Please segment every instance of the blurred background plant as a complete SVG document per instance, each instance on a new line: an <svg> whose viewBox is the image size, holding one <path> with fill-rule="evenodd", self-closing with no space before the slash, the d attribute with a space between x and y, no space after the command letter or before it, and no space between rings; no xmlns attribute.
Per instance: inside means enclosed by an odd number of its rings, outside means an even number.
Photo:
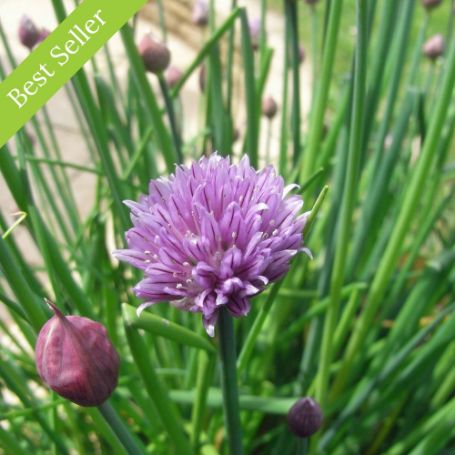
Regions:
<svg viewBox="0 0 455 455"><path fill-rule="evenodd" d="M123 246L124 232L131 224L122 201L146 192L149 179L173 172L175 163L185 162L215 150L236 160L245 152L255 166L273 162L287 182L300 184L307 211L317 203L318 213L306 241L315 259L296 258L287 277L254 300L250 315L236 322L241 417L245 452L262 454L302 452L340 454L437 454L455 451L455 328L454 121L455 44L452 1L399 1L355 0L250 2L247 10L236 0L229 2L154 1L141 14L155 21L153 41L169 48L171 67L165 52L159 69L147 74L137 46L143 38L144 20L133 20L62 91L80 136L56 135L60 107L45 108L0 151L1 201L12 200L0 208L0 287L2 344L0 362L0 446L6 454L53 453L227 453L215 347L202 330L200 316L181 312L164 303L135 316L139 302L130 291L138 273L112 259L111 250ZM122 361L118 388L103 408L80 408L45 390L35 368L33 349L39 329L51 315L43 297L53 299L65 313L90 317L104 323ZM307 447L291 434L286 423L287 412L301 396L315 397L322 409L325 424ZM10 44L20 39L0 28L2 79L19 61ZM28 50L46 35L43 25L20 21L20 38ZM195 54L182 58L173 50L174 34L199 46ZM185 91L197 80L202 88L189 110ZM65 6L61 0L49 0L59 22L65 17ZM120 66L111 55L122 47L128 63ZM75 141L84 161L70 159L68 151ZM90 185L81 185L80 176L90 176Z"/></svg>

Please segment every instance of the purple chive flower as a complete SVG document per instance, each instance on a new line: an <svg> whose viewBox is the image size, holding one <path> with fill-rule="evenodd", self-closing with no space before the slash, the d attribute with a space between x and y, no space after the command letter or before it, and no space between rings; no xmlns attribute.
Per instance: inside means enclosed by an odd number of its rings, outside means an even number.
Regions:
<svg viewBox="0 0 455 455"><path fill-rule="evenodd" d="M129 249L114 251L116 257L144 271L144 279L135 286L134 293L145 301L137 312L155 303L166 300L187 311L202 313L203 321L208 335L213 336L219 310L225 306L234 317L246 316L250 308L250 298L264 290L268 283L279 279L287 272L291 258L299 251L309 252L303 245L302 233L308 213L298 214L304 204L300 195L288 195L297 185L284 186L284 182L271 165L260 171L252 168L246 155L237 166L216 153L192 163L190 167L177 166L175 174L165 179L152 180L149 185L149 194L141 197L139 202L124 201L130 209L134 227L125 233Z"/></svg>

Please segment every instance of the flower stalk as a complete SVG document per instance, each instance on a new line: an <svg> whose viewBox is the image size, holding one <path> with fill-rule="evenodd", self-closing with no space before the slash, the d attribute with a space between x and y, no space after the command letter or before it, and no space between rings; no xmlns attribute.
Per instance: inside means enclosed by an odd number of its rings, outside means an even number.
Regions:
<svg viewBox="0 0 455 455"><path fill-rule="evenodd" d="M241 425L239 411L239 404L237 380L235 339L233 323L232 317L225 308L220 312L219 319L220 352L221 368L221 378L223 397L223 405L227 437L229 446L229 450L232 455L243 455Z"/></svg>
<svg viewBox="0 0 455 455"><path fill-rule="evenodd" d="M105 402L98 407L100 412L115 434L129 455L143 455L144 452L138 446L134 440L132 435L110 404L107 402Z"/></svg>

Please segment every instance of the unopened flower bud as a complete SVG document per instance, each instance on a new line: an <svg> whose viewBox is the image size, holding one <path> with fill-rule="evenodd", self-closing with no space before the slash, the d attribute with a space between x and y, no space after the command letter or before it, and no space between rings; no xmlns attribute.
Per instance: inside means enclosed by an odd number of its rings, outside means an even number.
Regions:
<svg viewBox="0 0 455 455"><path fill-rule="evenodd" d="M444 37L440 34L436 34L428 39L423 46L423 52L425 56L432 60L435 60L443 54L445 45L444 41Z"/></svg>
<svg viewBox="0 0 455 455"><path fill-rule="evenodd" d="M39 30L38 39L38 43L42 42L43 41L50 35L50 31L48 29L44 28L43 28Z"/></svg>
<svg viewBox="0 0 455 455"><path fill-rule="evenodd" d="M262 107L262 111L263 115L269 119L273 119L277 112L277 104L274 99L270 96L268 96L263 100Z"/></svg>
<svg viewBox="0 0 455 455"><path fill-rule="evenodd" d="M261 31L261 21L259 18L255 18L251 20L250 20L248 26L249 24L249 31L251 43L253 50L257 50L259 46L260 35Z"/></svg>
<svg viewBox="0 0 455 455"><path fill-rule="evenodd" d="M119 357L109 339L105 328L100 324L84 317L74 316L64 316L55 305L48 301L55 314L42 328L39 334L35 349L37 370L44 382L55 392L65 398L81 406L97 406L103 403L111 394L117 385L119 365Z"/></svg>
<svg viewBox="0 0 455 455"><path fill-rule="evenodd" d="M146 70L152 73L157 74L165 70L169 65L171 57L169 49L163 44L156 41L147 33L142 39L139 45L139 52L142 58Z"/></svg>
<svg viewBox="0 0 455 455"><path fill-rule="evenodd" d="M165 77L166 82L169 87L172 88L177 84L180 79L182 75L182 71L178 68L174 66L169 66L169 67L166 72Z"/></svg>
<svg viewBox="0 0 455 455"><path fill-rule="evenodd" d="M207 25L209 16L209 9L208 4L206 0L196 0L193 7L192 16L192 20L194 24L203 27Z"/></svg>
<svg viewBox="0 0 455 455"><path fill-rule="evenodd" d="M437 6L441 4L442 0L422 0L422 6L428 10L430 10L436 8Z"/></svg>
<svg viewBox="0 0 455 455"><path fill-rule="evenodd" d="M21 43L30 50L39 42L39 30L31 19L27 16L23 15L20 20L18 32L18 36Z"/></svg>
<svg viewBox="0 0 455 455"><path fill-rule="evenodd" d="M288 412L287 419L290 430L297 436L302 438L306 438L311 436L321 428L323 421L323 417L321 409L318 403L313 399L309 397L304 397L295 403Z"/></svg>

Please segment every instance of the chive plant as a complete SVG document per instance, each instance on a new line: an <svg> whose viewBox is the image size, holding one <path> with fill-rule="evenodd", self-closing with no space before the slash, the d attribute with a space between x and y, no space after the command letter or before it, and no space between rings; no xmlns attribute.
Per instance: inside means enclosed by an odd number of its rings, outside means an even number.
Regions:
<svg viewBox="0 0 455 455"><path fill-rule="evenodd" d="M167 73L147 74L138 46L135 19L118 32L129 64L115 67L108 45L64 89L89 157L85 164L73 163L65 153L65 139L58 139L46 106L0 150L1 191L14 201L15 212L0 206L0 287L2 348L0 352L0 448L7 454L49 453L182 454L300 453L353 454L437 454L455 451L455 376L453 365L455 350L455 223L453 217L455 186L455 55L454 18L451 1L293 0L260 1L260 20L233 0L228 16L218 17L215 1L197 1L193 27L205 27L204 39L190 64L171 79ZM143 273L111 255L138 266L133 240L125 241L125 234L150 209L131 202L132 221L123 200L139 200L141 194L157 192L163 184L149 182L179 171L176 182L194 163L200 160L217 169L204 184L213 189L208 196L215 199L228 158L243 169L248 161L262 176L259 163L273 164L287 185L297 184L293 198L303 198L305 216L299 232L314 259L300 253L293 258L287 274L276 273L278 256L271 260L268 272L235 284L244 291L241 298L228 287L215 298L208 289L186 290L184 310L162 302L137 312L143 301L175 301L183 287L134 289ZM35 369L34 349L40 329L53 316L44 300L52 299L65 314L81 316L103 323L120 359L119 383L109 400L97 407L79 407L48 390ZM187 134L180 96L204 66L199 130L193 138ZM288 410L303 402L313 402L323 417L310 433L297 425L312 418L303 414L288 428ZM18 63L9 43L18 38L6 35L0 23L2 80ZM278 116L261 117L267 81L283 80L282 93L270 93L278 102ZM74 174L92 176L96 183L83 211L78 210ZM271 8L282 27L283 56L276 53L267 27ZM165 41L173 31L166 28L167 2L159 1L156 17ZM311 65L312 87L301 86L301 65ZM62 0L49 0L60 23L67 14ZM301 107L302 97L312 97L308 119ZM40 263L30 260L29 241L39 252ZM308 57L304 63L298 61L303 36ZM201 278L204 272L196 264L187 279ZM278 217L277 207L257 207L265 220L269 208ZM279 137L271 139L271 123L279 122ZM201 323L197 302L204 306L203 317L209 337ZM232 306L230 312L216 307L216 302ZM237 125L238 112L245 116L245 125ZM260 149L262 135L267 139L267 150ZM107 72L99 72L101 58L106 64ZM180 209L189 210L185 194ZM313 435L305 441L295 435ZM235 128L241 126L236 144Z"/></svg>

